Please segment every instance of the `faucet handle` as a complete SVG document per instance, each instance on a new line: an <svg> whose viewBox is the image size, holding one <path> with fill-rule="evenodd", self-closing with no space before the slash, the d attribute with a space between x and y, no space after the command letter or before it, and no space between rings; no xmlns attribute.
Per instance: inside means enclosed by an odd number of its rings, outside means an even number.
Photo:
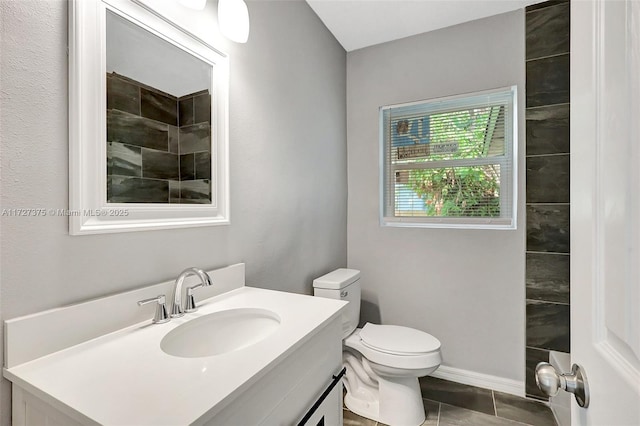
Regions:
<svg viewBox="0 0 640 426"><path fill-rule="evenodd" d="M159 295L159 296L152 298L142 300L137 302L139 306L142 306L151 303L156 302L157 304L155 314L152 322L156 324L168 322L170 318L166 309L166 299L165 295Z"/></svg>
<svg viewBox="0 0 640 426"><path fill-rule="evenodd" d="M201 283L201 284L196 285L191 287L187 287L186 294L186 303L185 312L188 313L196 312L198 308L197 308L195 300L193 295L195 290L202 287L207 286L207 285Z"/></svg>

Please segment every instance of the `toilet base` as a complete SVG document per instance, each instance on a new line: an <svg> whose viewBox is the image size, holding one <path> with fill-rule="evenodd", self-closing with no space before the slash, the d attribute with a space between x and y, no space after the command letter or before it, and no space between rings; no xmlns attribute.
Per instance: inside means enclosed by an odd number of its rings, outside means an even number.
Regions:
<svg viewBox="0 0 640 426"><path fill-rule="evenodd" d="M369 398L364 395L355 395L351 392L347 391L344 397L344 404L350 411L360 416L374 420L378 420L379 410L379 402L377 399Z"/></svg>
<svg viewBox="0 0 640 426"><path fill-rule="evenodd" d="M418 379L414 377L401 378L395 377L391 381L378 376L378 389L373 389L363 386L351 390L347 384L347 392L344 399L345 406L351 411L361 416L392 426L420 426L425 420L425 412L420 390Z"/></svg>
<svg viewBox="0 0 640 426"><path fill-rule="evenodd" d="M393 426L417 426L422 424L425 420L425 410L417 377L406 377L402 378L395 377L391 380L379 379L379 388L381 401L378 421Z"/></svg>

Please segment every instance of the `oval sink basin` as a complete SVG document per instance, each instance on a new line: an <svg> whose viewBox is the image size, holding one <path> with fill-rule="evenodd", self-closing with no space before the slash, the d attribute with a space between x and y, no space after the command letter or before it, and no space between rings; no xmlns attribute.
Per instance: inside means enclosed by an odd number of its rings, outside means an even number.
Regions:
<svg viewBox="0 0 640 426"><path fill-rule="evenodd" d="M177 327L166 335L160 343L161 349L166 353L173 356L191 358L213 356L239 350L250 346L264 339L273 333L280 326L280 317L275 313L266 309L250 308L239 308L215 312L190 321Z"/></svg>

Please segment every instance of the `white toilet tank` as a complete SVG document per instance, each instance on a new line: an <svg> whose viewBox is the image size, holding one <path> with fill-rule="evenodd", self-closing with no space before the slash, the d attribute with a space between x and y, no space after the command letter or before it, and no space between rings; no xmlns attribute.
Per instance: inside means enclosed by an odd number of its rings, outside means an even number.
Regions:
<svg viewBox="0 0 640 426"><path fill-rule="evenodd" d="M359 321L361 296L360 275L360 270L341 268L313 280L314 296L344 300L349 302L345 312L342 316L343 330L343 339L349 336L356 328Z"/></svg>

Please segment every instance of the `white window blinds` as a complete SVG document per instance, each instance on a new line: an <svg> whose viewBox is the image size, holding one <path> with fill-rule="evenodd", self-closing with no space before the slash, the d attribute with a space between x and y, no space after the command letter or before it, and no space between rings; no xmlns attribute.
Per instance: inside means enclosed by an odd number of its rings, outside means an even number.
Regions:
<svg viewBox="0 0 640 426"><path fill-rule="evenodd" d="M514 160L516 148L515 125L515 87L507 89L399 105L381 107L382 180L381 184L382 196L381 217L383 225L409 226L470 227L515 228L516 181Z"/></svg>

